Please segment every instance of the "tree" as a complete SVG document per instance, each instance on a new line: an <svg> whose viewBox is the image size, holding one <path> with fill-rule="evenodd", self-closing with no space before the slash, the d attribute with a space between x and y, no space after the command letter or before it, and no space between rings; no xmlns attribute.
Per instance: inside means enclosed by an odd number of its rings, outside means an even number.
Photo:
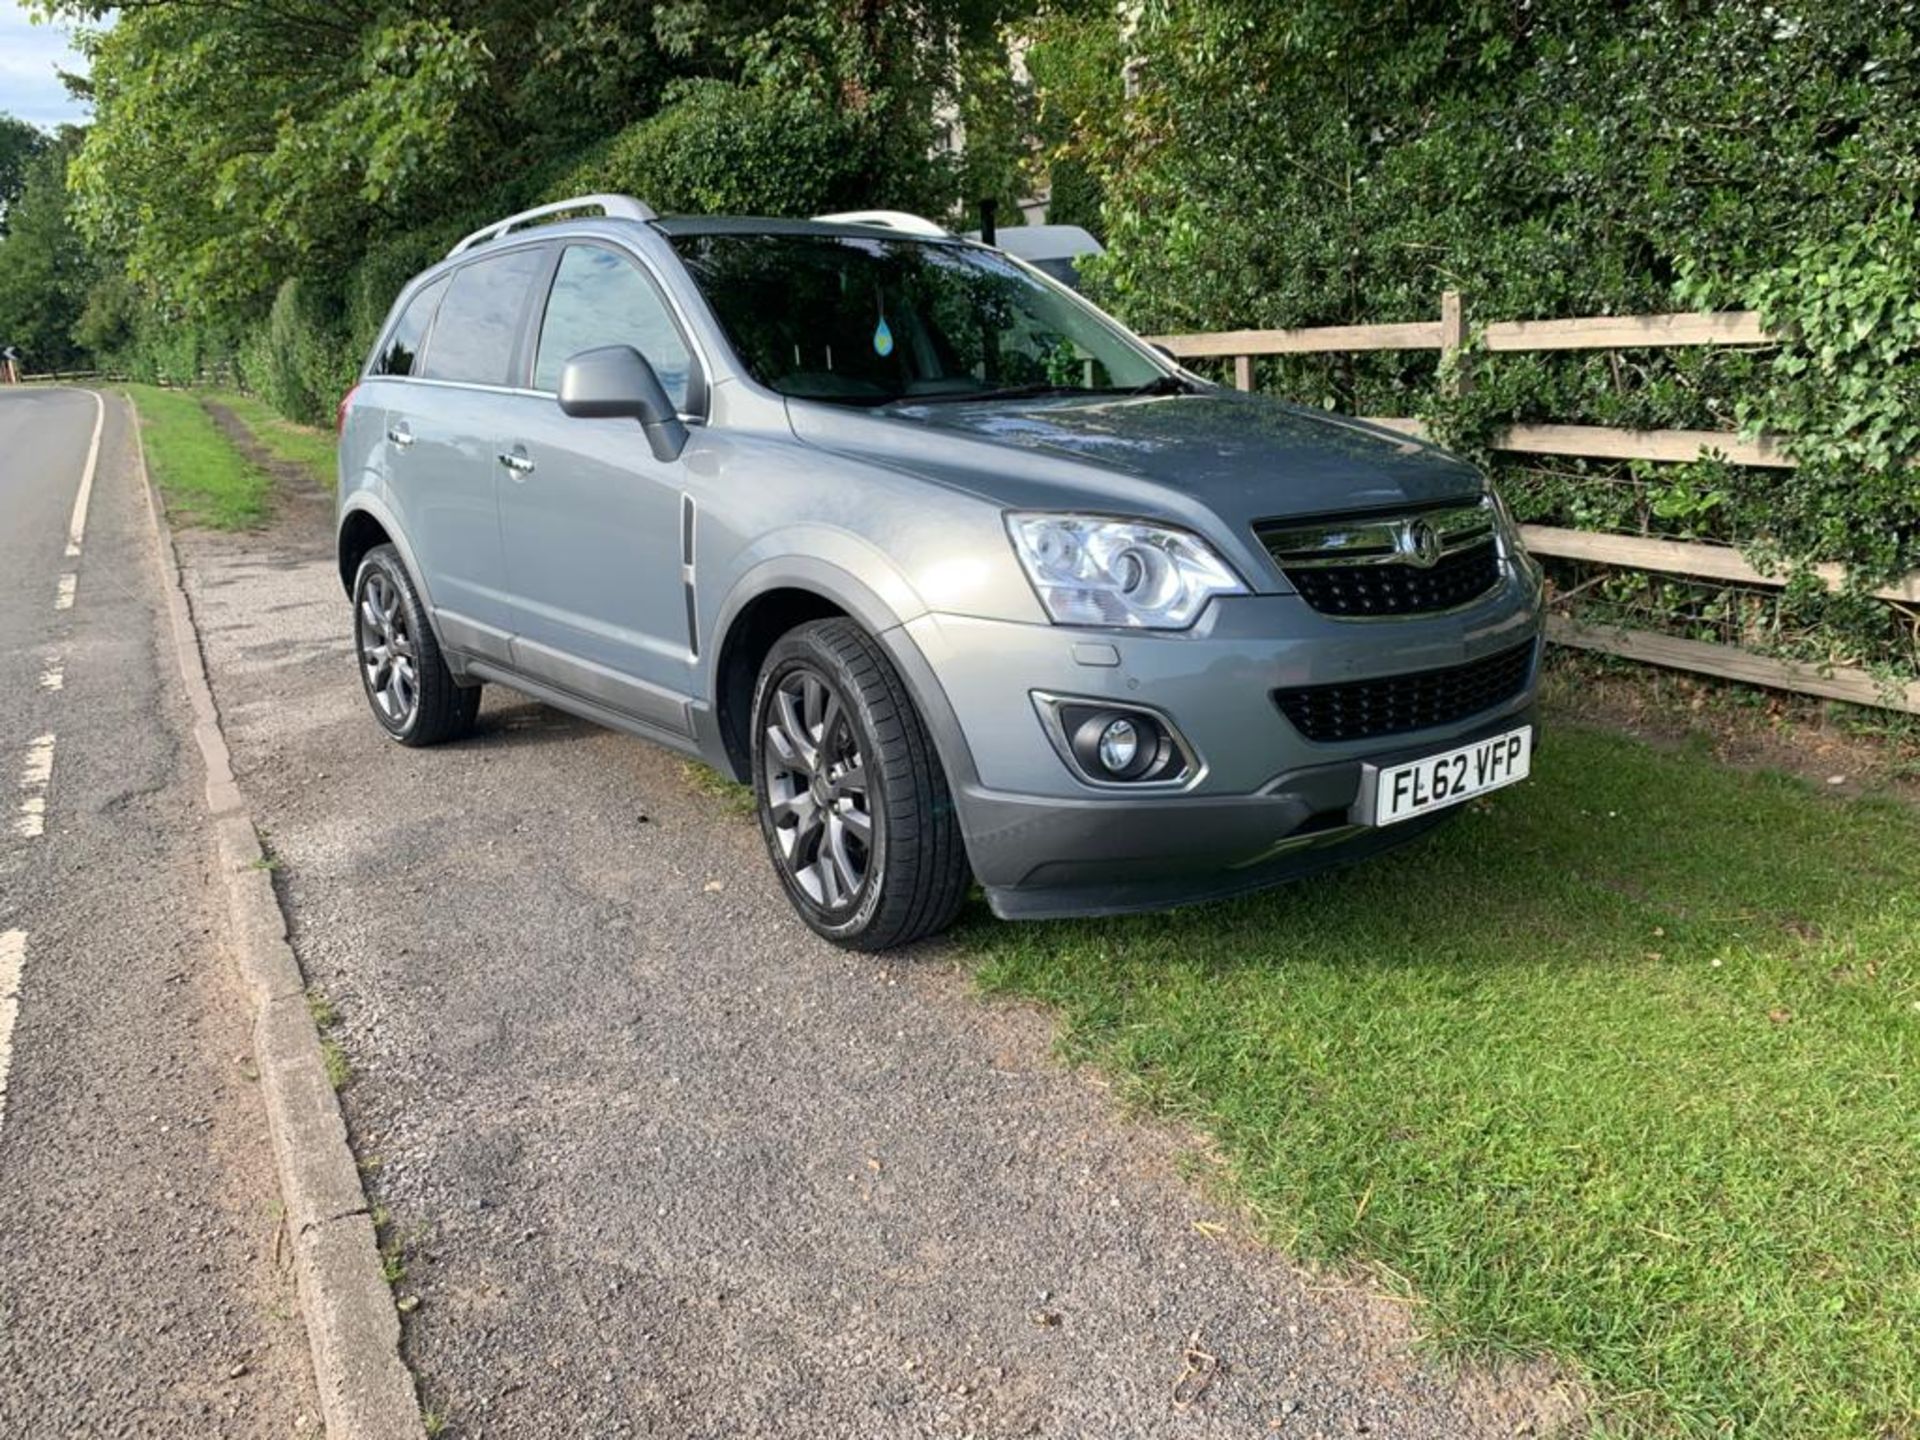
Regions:
<svg viewBox="0 0 1920 1440"><path fill-rule="evenodd" d="M1033 0L578 0L275 0L257 5L195 0L34 0L43 12L83 22L117 10L111 29L82 31L96 118L71 171L74 222L93 254L112 257L124 280L101 289L84 328L133 368L182 380L207 363L296 395L270 377L316 370L281 349L334 358L362 353L398 285L466 230L557 193L620 185L669 206L806 212L811 208L883 203L943 212L978 188L1008 189L1021 133L1005 72L1002 22ZM940 151L939 133L956 116L976 139L964 162Z"/></svg>
<svg viewBox="0 0 1920 1440"><path fill-rule="evenodd" d="M82 132L69 127L37 153L27 165L18 198L9 208L9 230L0 241L0 342L19 348L30 371L75 367L87 357L72 336L95 272L82 242L70 222L66 181L70 161L80 145Z"/></svg>
<svg viewBox="0 0 1920 1440"><path fill-rule="evenodd" d="M29 165L47 146L47 137L34 126L11 115L0 114L0 236L7 234L7 214L24 187Z"/></svg>

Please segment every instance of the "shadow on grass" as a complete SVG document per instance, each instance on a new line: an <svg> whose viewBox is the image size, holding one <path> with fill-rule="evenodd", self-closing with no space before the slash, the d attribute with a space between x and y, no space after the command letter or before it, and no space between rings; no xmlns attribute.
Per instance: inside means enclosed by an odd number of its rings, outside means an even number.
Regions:
<svg viewBox="0 0 1920 1440"><path fill-rule="evenodd" d="M1623 1429L1685 1434L1911 1436L1920 1393L1920 815L1898 802L1835 803L1793 779L1738 773L1613 736L1554 731L1528 786L1489 798L1418 845L1357 868L1228 904L1129 920L1026 926L971 923L962 938L983 960L982 983L1060 1006L1066 1047L1128 1078L1138 1098L1193 1119L1218 1137L1239 1187L1279 1242L1312 1259L1363 1261L1405 1277L1431 1304L1423 1313L1439 1341L1554 1354L1591 1378Z"/></svg>

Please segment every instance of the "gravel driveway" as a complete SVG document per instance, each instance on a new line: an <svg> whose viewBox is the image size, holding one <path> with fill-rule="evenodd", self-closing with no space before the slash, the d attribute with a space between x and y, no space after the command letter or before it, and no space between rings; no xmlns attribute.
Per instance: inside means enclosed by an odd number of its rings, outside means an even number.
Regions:
<svg viewBox="0 0 1920 1440"><path fill-rule="evenodd" d="M408 752L384 740L363 710L322 497L287 495L275 530L248 538L183 535L182 555L242 785L270 839L303 967L342 1015L338 1035L355 1070L345 1097L357 1149L405 1262L406 1345L428 1409L461 1436L1088 1436L1269 1435L1514 1436L1568 1414L1566 1397L1540 1374L1442 1376L1412 1353L1402 1307L1296 1272L1180 1176L1195 1139L1123 1117L1097 1083L1052 1061L1045 1015L975 998L957 950L931 947L889 958L847 956L815 940L786 911L751 820L693 785L676 757L491 688L476 738L440 751Z"/></svg>

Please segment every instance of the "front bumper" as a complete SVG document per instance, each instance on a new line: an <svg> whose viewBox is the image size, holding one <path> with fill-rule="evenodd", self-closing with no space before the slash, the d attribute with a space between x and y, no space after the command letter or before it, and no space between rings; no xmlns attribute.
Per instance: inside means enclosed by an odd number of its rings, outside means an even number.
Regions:
<svg viewBox="0 0 1920 1440"><path fill-rule="evenodd" d="M1201 795L1060 800L969 789L959 799L971 858L994 911L1003 918L1056 918L1154 910L1251 891L1370 857L1422 836L1455 812L1451 809L1382 829L1360 824L1356 815L1364 763L1393 764L1535 721L1532 707L1506 708L1454 738L1381 748L1367 756L1288 771L1255 796Z"/></svg>
<svg viewBox="0 0 1920 1440"><path fill-rule="evenodd" d="M1530 721L1542 631L1540 594L1528 574L1517 571L1483 600L1451 615L1351 622L1320 615L1292 594L1217 600L1193 631L1174 634L1115 633L927 614L904 627L947 703L935 709L938 734L973 868L998 915L1031 918L1147 910L1234 894L1365 857L1418 837L1442 817L1375 830L1354 823L1363 765L1411 759ZM1535 669L1519 695L1452 724L1360 742L1316 743L1304 738L1274 704L1274 690L1444 668L1485 657L1526 640L1534 643ZM1088 784L1069 767L1047 734L1033 700L1035 692L1158 710L1180 731L1200 763L1182 787L1148 792Z"/></svg>

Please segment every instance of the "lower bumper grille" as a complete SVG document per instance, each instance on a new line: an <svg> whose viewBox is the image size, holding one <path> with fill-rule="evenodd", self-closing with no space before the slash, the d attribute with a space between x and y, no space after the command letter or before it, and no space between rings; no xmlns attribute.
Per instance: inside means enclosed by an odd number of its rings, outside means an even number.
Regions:
<svg viewBox="0 0 1920 1440"><path fill-rule="evenodd" d="M1524 691L1532 673L1535 644L1531 641L1459 666L1353 682L1276 690L1273 699L1286 718L1310 741L1329 743L1371 739L1456 723L1510 700Z"/></svg>

